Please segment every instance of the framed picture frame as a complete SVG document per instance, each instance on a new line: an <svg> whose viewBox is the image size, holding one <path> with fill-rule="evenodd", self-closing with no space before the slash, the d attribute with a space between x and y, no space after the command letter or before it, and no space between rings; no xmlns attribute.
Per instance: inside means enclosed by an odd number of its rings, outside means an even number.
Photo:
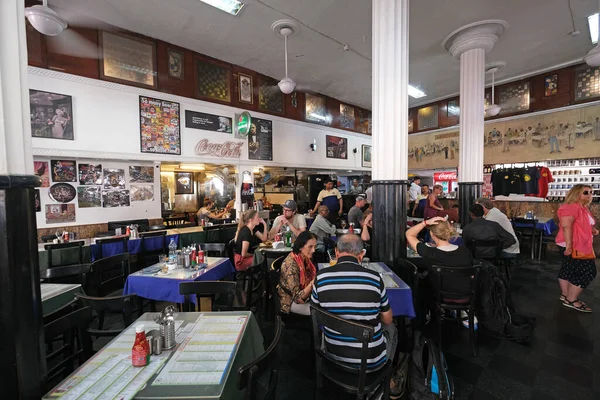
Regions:
<svg viewBox="0 0 600 400"><path fill-rule="evenodd" d="M238 73L238 100L240 103L253 104L253 80L252 76L241 73Z"/></svg>
<svg viewBox="0 0 600 400"><path fill-rule="evenodd" d="M157 74L156 43L153 41L126 34L106 31L99 31L100 71L100 78L104 80L152 89L157 89L158 85Z"/></svg>
<svg viewBox="0 0 600 400"><path fill-rule="evenodd" d="M558 75L556 74L551 74L553 75L548 75L544 77L544 97L550 97L556 95L558 92Z"/></svg>
<svg viewBox="0 0 600 400"><path fill-rule="evenodd" d="M74 130L72 96L61 94L30 89L29 91L31 119L30 120L32 137L68 140L74 140Z"/></svg>
<svg viewBox="0 0 600 400"><path fill-rule="evenodd" d="M278 87L277 83L274 79L259 75L257 79L258 81L258 92L259 96L258 101L258 106L259 110L275 114L283 115L285 110L284 103L284 96Z"/></svg>
<svg viewBox="0 0 600 400"><path fill-rule="evenodd" d="M174 155L181 155L180 103L177 103L145 96L139 96L140 116L139 114L140 128L140 151L143 153L154 153Z"/></svg>
<svg viewBox="0 0 600 400"><path fill-rule="evenodd" d="M194 66L194 77L196 97L202 99L213 100L224 103L231 103L231 79L232 71L230 66L224 63L197 56L196 55Z"/></svg>
<svg viewBox="0 0 600 400"><path fill-rule="evenodd" d="M194 172L175 172L175 184L176 188L175 193L176 195L187 194L194 194Z"/></svg>
<svg viewBox="0 0 600 400"><path fill-rule="evenodd" d="M326 158L344 159L348 159L348 140L347 138L329 135L326 135Z"/></svg>
<svg viewBox="0 0 600 400"><path fill-rule="evenodd" d="M355 130L355 111L354 107L340 102L340 128L351 130Z"/></svg>
<svg viewBox="0 0 600 400"><path fill-rule="evenodd" d="M447 103L447 117L459 117L460 113L460 106L459 101L460 100L457 99L453 100L449 100Z"/></svg>
<svg viewBox="0 0 600 400"><path fill-rule="evenodd" d="M185 56L184 52L169 48L168 51L168 76L175 79L184 80L184 74Z"/></svg>
<svg viewBox="0 0 600 400"><path fill-rule="evenodd" d="M319 95L307 93L305 95L305 121L319 124L324 125L331 125L331 119L327 112L326 101L325 97Z"/></svg>
<svg viewBox="0 0 600 400"><path fill-rule="evenodd" d="M585 64L575 69L574 74L574 101L584 101L600 97L600 67L591 67Z"/></svg>
<svg viewBox="0 0 600 400"><path fill-rule="evenodd" d="M362 147L361 151L362 157L362 167L372 168L372 155L371 150L372 152L372 146L363 144Z"/></svg>

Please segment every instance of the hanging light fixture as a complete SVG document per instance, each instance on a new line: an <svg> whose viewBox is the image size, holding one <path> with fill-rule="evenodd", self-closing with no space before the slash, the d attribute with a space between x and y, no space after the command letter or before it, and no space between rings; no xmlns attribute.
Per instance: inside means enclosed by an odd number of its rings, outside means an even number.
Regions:
<svg viewBox="0 0 600 400"><path fill-rule="evenodd" d="M597 45L591 50L590 50L584 58L584 61L590 66L595 67L600 66L600 40ZM599 14L599 25L600 23L600 12ZM599 1L599 11L600 9L600 0Z"/></svg>
<svg viewBox="0 0 600 400"><path fill-rule="evenodd" d="M487 107L485 111L486 116L490 117L498 115L502 108L498 105L494 104L495 94L495 74L498 70L507 64L504 62L497 62L489 65L486 69L486 74L492 74L492 93L491 100L492 104Z"/></svg>
<svg viewBox="0 0 600 400"><path fill-rule="evenodd" d="M290 38L298 34L298 25L294 21L290 20L280 20L275 22L272 26L272 30L278 35L284 38L285 58L285 77L277 84L283 94L289 94L293 92L296 86L296 84L292 79L288 77L288 50L287 46L288 42L288 38Z"/></svg>

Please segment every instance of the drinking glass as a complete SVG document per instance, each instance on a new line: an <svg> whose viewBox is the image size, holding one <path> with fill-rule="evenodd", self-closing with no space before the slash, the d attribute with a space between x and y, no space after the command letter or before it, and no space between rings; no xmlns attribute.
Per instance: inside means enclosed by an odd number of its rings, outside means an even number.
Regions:
<svg viewBox="0 0 600 400"><path fill-rule="evenodd" d="M368 269L370 269L370 259L367 257L363 257L362 262L362 264L363 268Z"/></svg>
<svg viewBox="0 0 600 400"><path fill-rule="evenodd" d="M342 229L346 229L347 224L345 220L341 220L341 223Z"/></svg>
<svg viewBox="0 0 600 400"><path fill-rule="evenodd" d="M329 265L332 266L336 265L337 261L337 259L334 250L330 249L327 252L329 259Z"/></svg>

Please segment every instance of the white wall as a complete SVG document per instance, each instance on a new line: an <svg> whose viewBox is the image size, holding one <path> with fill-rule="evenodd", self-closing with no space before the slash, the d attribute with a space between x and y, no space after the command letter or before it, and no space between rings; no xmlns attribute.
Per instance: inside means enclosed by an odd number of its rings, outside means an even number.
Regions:
<svg viewBox="0 0 600 400"><path fill-rule="evenodd" d="M33 138L33 156L65 156L101 159L121 159L157 161L168 161L246 164L260 164L248 159L247 145L243 146L241 159L222 159L195 155L194 148L198 141L205 138L217 143L234 140L233 135L185 128L185 109L231 117L240 109L118 84L71 75L54 71L29 67L29 88L71 95L73 99L74 141ZM273 121L273 162L259 161L261 165L338 169L368 170L361 168L361 144L371 145L371 138L363 135L259 113L252 111L252 116ZM139 95L153 96L160 99L179 102L181 106L181 131L182 152L181 156L140 153ZM348 160L328 159L325 154L325 138L327 134L348 138L349 148ZM308 146L315 138L317 142L317 152L312 152ZM358 150L355 155L352 151L354 147Z"/></svg>

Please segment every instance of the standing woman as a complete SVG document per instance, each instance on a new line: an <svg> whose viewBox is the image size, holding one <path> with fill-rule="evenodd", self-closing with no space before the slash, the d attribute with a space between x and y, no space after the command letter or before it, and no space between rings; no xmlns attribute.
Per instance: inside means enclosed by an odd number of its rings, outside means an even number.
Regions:
<svg viewBox="0 0 600 400"><path fill-rule="evenodd" d="M439 184L434 186L432 192L428 194L427 200L424 211L423 217L426 219L432 218L440 215L439 212L444 210L444 209L439 201L438 196L443 192L443 187Z"/></svg>
<svg viewBox="0 0 600 400"><path fill-rule="evenodd" d="M581 293L596 276L595 255L593 249L593 236L598 235L598 231L594 226L596 222L592 216L588 208L592 200L592 189L590 185L576 184L568 193L564 203L557 212L560 222L559 231L556 238L556 244L564 249L562 266L558 275L558 279L561 292L560 299L564 306L583 312L589 313L593 310L578 298Z"/></svg>
<svg viewBox="0 0 600 400"><path fill-rule="evenodd" d="M234 239L235 243L234 259L236 271L244 271L252 265L255 247L267 237L267 230L265 221L261 218L256 210L248 210L240 218L237 231ZM256 230L259 225L262 225L262 233L260 228Z"/></svg>

